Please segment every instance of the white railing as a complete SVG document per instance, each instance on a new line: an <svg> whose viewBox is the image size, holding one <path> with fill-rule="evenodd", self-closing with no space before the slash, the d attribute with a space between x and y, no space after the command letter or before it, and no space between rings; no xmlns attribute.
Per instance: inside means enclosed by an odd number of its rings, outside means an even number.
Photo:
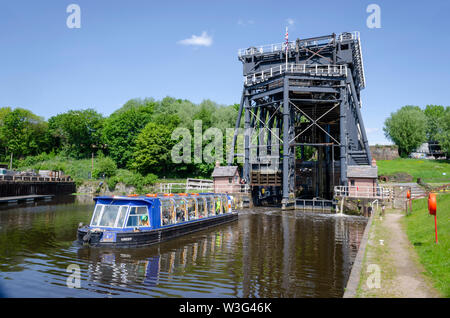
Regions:
<svg viewBox="0 0 450 318"><path fill-rule="evenodd" d="M258 54L273 53L277 53L286 50L286 43L275 43L277 44L272 44L253 47L238 50L238 55L239 57ZM325 45L330 43L330 38L325 38L321 39L305 40L300 40L299 45L301 47L308 47L320 45ZM335 39L339 42L350 40L359 40L361 34L357 31L350 33L342 33ZM294 42L288 42L288 49L295 49L296 43Z"/></svg>
<svg viewBox="0 0 450 318"><path fill-rule="evenodd" d="M314 76L347 76L347 65L337 65L305 64L301 64L289 63L287 64L281 64L275 67L270 68L244 76L244 81L245 85L253 84L264 81L274 76L287 72L303 74Z"/></svg>
<svg viewBox="0 0 450 318"><path fill-rule="evenodd" d="M248 184L232 184L216 185L210 184L212 185L193 186L189 186L184 183L160 183L159 188L154 189L156 190L158 189L160 193L188 193L197 192L201 193L204 192L227 193L248 193L250 188Z"/></svg>
<svg viewBox="0 0 450 318"><path fill-rule="evenodd" d="M337 197L365 198L384 199L388 199L392 198L392 189L380 186L334 186L334 196Z"/></svg>
<svg viewBox="0 0 450 318"><path fill-rule="evenodd" d="M73 181L70 176L60 177L51 177L31 176L11 175L0 175L0 181L12 181L17 182L15 181L30 182L71 182Z"/></svg>

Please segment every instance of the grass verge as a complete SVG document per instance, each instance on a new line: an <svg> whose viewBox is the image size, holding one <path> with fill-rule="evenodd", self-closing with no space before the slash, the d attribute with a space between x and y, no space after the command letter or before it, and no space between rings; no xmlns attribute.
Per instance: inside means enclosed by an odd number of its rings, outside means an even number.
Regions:
<svg viewBox="0 0 450 318"><path fill-rule="evenodd" d="M437 195L438 244L435 244L435 236L434 217L428 214L427 198L413 201L413 212L405 218L403 220L408 238L419 256L419 260L423 265L426 271L426 275L430 277L435 288L439 290L444 297L450 297L450 202L450 193Z"/></svg>
<svg viewBox="0 0 450 318"><path fill-rule="evenodd" d="M450 160L434 160L412 159L407 159L399 158L394 160L378 160L377 163L379 175L385 175L389 176L398 173L407 173L413 176L413 181L415 181L419 178L428 183L450 183Z"/></svg>

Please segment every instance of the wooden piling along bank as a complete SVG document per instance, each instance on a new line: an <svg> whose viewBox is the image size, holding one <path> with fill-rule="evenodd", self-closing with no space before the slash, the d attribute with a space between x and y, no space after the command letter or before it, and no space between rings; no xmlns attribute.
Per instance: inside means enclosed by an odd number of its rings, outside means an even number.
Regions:
<svg viewBox="0 0 450 318"><path fill-rule="evenodd" d="M70 177L60 178L37 177L31 176L0 176L0 197L34 195L45 195L54 194L52 195L70 194L76 192L76 186L74 181Z"/></svg>

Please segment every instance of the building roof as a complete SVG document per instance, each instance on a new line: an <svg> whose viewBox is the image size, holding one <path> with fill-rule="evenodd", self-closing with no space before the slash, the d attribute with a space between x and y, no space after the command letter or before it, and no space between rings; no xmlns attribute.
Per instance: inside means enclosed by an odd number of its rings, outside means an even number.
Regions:
<svg viewBox="0 0 450 318"><path fill-rule="evenodd" d="M212 172L212 177L231 177L235 176L236 172L238 168L237 166L217 166L219 167L215 167L213 173Z"/></svg>
<svg viewBox="0 0 450 318"><path fill-rule="evenodd" d="M352 166L348 166L347 169L347 177L352 178L377 178L378 176L378 171L377 167L373 167L369 165L365 165L357 166L359 165L356 165Z"/></svg>

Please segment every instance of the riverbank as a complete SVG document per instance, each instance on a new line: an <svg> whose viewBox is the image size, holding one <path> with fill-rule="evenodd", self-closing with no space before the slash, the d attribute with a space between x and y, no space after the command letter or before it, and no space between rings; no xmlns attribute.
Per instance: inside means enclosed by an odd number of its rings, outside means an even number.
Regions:
<svg viewBox="0 0 450 318"><path fill-rule="evenodd" d="M392 209L387 209L384 217L377 213L373 216L372 226L370 230L362 266L361 266L359 286L356 293L356 297L361 298L429 298L442 297L441 293L433 287L433 283L429 276L424 275L425 270L413 246L409 240L405 232L405 224L401 223L404 218L404 211Z"/></svg>

